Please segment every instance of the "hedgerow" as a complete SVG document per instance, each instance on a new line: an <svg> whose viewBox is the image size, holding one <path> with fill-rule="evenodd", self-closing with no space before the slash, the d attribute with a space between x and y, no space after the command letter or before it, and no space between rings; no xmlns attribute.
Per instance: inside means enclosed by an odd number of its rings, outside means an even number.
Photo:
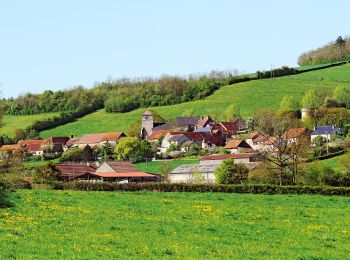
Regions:
<svg viewBox="0 0 350 260"><path fill-rule="evenodd" d="M157 183L131 183L123 184L103 182L97 183L82 181L75 182L59 183L55 184L54 189L61 190L73 190L96 191L128 191L126 192L141 191L174 192L211 192L234 193L268 194L308 194L331 195L350 196L350 188L345 187L313 186L285 186L263 185L226 185L204 184L189 184L181 183L177 184Z"/></svg>

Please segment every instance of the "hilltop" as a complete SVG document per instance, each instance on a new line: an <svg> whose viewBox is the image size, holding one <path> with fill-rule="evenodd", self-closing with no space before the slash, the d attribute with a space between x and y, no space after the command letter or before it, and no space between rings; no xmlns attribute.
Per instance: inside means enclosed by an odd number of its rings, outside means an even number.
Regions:
<svg viewBox="0 0 350 260"><path fill-rule="evenodd" d="M293 96L301 101L302 97L306 91L313 88L318 90L331 89L340 85L350 88L350 64L336 67L314 71L296 75L270 79L256 80L234 84L222 87L213 94L205 99L168 106L153 107L152 109L165 118L170 119L183 115L208 115L219 116L232 104L236 104L240 109L242 117L247 118L253 115L256 110L263 108L278 108L281 100L284 96L289 95ZM112 131L118 130L126 132L131 124L139 120L144 108L125 113L107 113L102 109L76 120L75 122L60 126L53 129L42 132L40 136L45 137L53 135L70 135L81 136L82 134Z"/></svg>

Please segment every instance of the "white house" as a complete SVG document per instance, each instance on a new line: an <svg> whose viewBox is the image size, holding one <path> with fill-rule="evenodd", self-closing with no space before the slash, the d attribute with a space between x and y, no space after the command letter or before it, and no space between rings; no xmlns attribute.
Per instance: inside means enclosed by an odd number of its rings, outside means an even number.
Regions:
<svg viewBox="0 0 350 260"><path fill-rule="evenodd" d="M332 137L333 136L342 134L342 132L340 129L333 125L329 126L320 126L316 127L314 131L311 134L311 141L313 142L316 137L320 136L324 138L329 141Z"/></svg>

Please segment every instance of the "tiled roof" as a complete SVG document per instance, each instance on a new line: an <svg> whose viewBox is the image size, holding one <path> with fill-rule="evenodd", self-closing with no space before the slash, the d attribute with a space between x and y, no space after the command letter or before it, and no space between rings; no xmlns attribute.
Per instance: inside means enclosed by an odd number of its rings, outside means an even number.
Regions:
<svg viewBox="0 0 350 260"><path fill-rule="evenodd" d="M199 119L198 117L193 116L191 117L178 117L176 118L176 122L177 126L187 126L192 125L192 126L196 125Z"/></svg>
<svg viewBox="0 0 350 260"><path fill-rule="evenodd" d="M228 140L230 141L226 144L225 148L228 149L246 148L251 148L244 140L234 139L232 140Z"/></svg>
<svg viewBox="0 0 350 260"><path fill-rule="evenodd" d="M195 164L190 164L188 165L182 165L178 167L171 172L173 174L179 174L192 173L198 171L204 173L211 173L215 172L215 169L221 166L218 164L209 164L205 165Z"/></svg>
<svg viewBox="0 0 350 260"><path fill-rule="evenodd" d="M92 165L81 164L75 163L62 163L64 164L59 164L55 166L55 169L60 172L61 176L64 177L68 177L66 178L72 179L76 178L87 173L93 173L96 171L97 167L98 166Z"/></svg>
<svg viewBox="0 0 350 260"><path fill-rule="evenodd" d="M249 158L253 156L253 154L224 154L220 155L211 155L205 156L200 159L201 161L206 160L219 160L232 159L236 159Z"/></svg>
<svg viewBox="0 0 350 260"><path fill-rule="evenodd" d="M201 118L200 118L197 123L196 126L199 127L203 127L207 125L209 123L213 121L210 117L211 116L206 116Z"/></svg>
<svg viewBox="0 0 350 260"><path fill-rule="evenodd" d="M115 141L119 139L120 137L124 135L122 132L112 132L110 133L105 133L91 134L87 134L82 136L77 143L80 144L91 144L103 142L108 141Z"/></svg>
<svg viewBox="0 0 350 260"><path fill-rule="evenodd" d="M307 134L308 133L308 129L306 128L293 128L288 130L283 134L283 138L287 139L296 138Z"/></svg>
<svg viewBox="0 0 350 260"><path fill-rule="evenodd" d="M147 177L157 177L159 176L143 172L135 171L137 172L98 172L92 173L95 175L101 177L107 177L124 178L128 178L132 177L136 178Z"/></svg>
<svg viewBox="0 0 350 260"><path fill-rule="evenodd" d="M45 144L46 140L20 140L19 142L18 140L18 145L19 145L25 149L29 152L31 152L42 151L43 149L42 145L43 146Z"/></svg>
<svg viewBox="0 0 350 260"><path fill-rule="evenodd" d="M237 125L235 123L231 122L223 122L219 123L224 127L224 129L231 132L232 131L237 131L238 129Z"/></svg>
<svg viewBox="0 0 350 260"><path fill-rule="evenodd" d="M152 131L150 135L149 135L147 139L150 140L155 140L159 139L163 137L167 134L168 131L166 130L160 130L156 131Z"/></svg>
<svg viewBox="0 0 350 260"><path fill-rule="evenodd" d="M17 145L4 145L0 147L0 151L15 151L19 149L20 147L20 146L16 144Z"/></svg>
<svg viewBox="0 0 350 260"><path fill-rule="evenodd" d="M45 140L45 144L60 144L64 145L71 139L68 137L56 137L52 136Z"/></svg>
<svg viewBox="0 0 350 260"><path fill-rule="evenodd" d="M70 138L65 145L65 146L69 148L70 147L74 145L79 142L79 138Z"/></svg>
<svg viewBox="0 0 350 260"><path fill-rule="evenodd" d="M144 116L152 116L153 115L152 112L151 112L148 110L145 111L141 114Z"/></svg>
<svg viewBox="0 0 350 260"><path fill-rule="evenodd" d="M105 162L116 172L138 172L138 169L130 162L116 162L108 161L110 162Z"/></svg>

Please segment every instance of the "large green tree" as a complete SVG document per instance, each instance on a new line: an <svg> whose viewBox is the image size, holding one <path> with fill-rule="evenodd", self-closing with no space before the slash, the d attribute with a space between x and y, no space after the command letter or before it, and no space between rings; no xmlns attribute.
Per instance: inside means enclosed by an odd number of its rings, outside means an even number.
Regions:
<svg viewBox="0 0 350 260"><path fill-rule="evenodd" d="M317 93L315 89L310 89L310 90L306 92L302 100L302 106L305 108L317 108L321 107L324 102L324 98L320 95Z"/></svg>
<svg viewBox="0 0 350 260"><path fill-rule="evenodd" d="M333 94L333 98L338 104L347 108L349 108L350 106L350 90L344 86L337 86L334 90Z"/></svg>
<svg viewBox="0 0 350 260"><path fill-rule="evenodd" d="M236 164L233 159L227 159L229 160L224 160L221 166L216 169L215 172L216 182L219 184L239 184L247 180L249 171L247 167L243 164Z"/></svg>

